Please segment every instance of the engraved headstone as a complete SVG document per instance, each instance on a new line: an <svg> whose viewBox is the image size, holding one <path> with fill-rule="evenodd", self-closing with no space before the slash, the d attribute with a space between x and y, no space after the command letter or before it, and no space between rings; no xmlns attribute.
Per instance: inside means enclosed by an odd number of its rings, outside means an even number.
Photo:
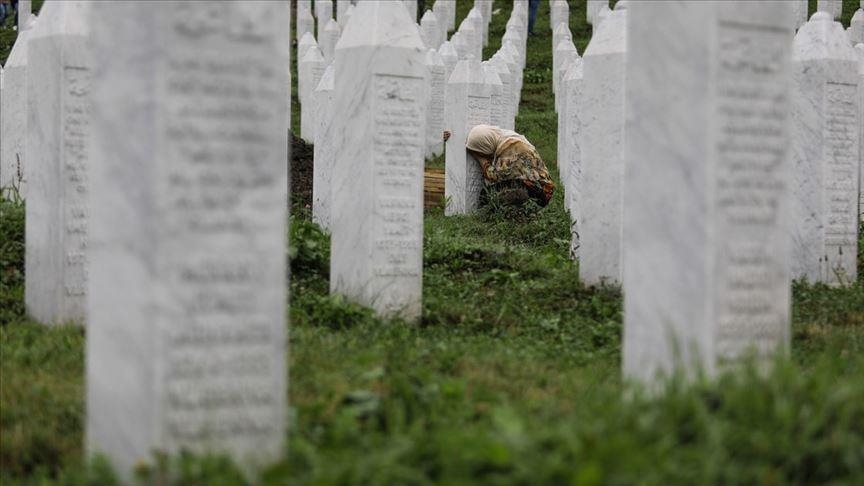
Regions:
<svg viewBox="0 0 864 486"><path fill-rule="evenodd" d="M483 69L486 83L489 87L490 101L489 123L495 126L502 127L506 124L505 119L507 115L507 110L505 105L506 101L504 94L504 89L503 84L495 68L490 65L487 60L481 63Z"/></svg>
<svg viewBox="0 0 864 486"><path fill-rule="evenodd" d="M459 61L447 84L445 115L445 125L452 134L445 147L445 197L448 201L445 211L446 215L468 214L474 211L478 206L480 193L483 186L483 178L478 162L466 152L465 144L469 130L479 124L489 124L491 107L490 90L480 61L473 59Z"/></svg>
<svg viewBox="0 0 864 486"><path fill-rule="evenodd" d="M564 38L556 47L553 53L554 57L552 74L553 78L553 92L556 93L564 71L562 68L565 60L570 60L574 54L578 55L576 48L572 41L570 39ZM558 105L556 101L556 111Z"/></svg>
<svg viewBox="0 0 864 486"><path fill-rule="evenodd" d="M326 64L332 62L334 54L335 46L341 34L341 28L336 20L330 19L327 23L321 36L319 46Z"/></svg>
<svg viewBox="0 0 864 486"><path fill-rule="evenodd" d="M813 15L808 23L801 27L795 37L793 65L793 150L795 164L793 246L793 278L806 278L812 282L847 284L855 282L857 265L858 223L857 206L858 202L859 138L857 119L858 62L854 48L850 45L841 24L834 21L829 13L820 11Z"/></svg>
<svg viewBox="0 0 864 486"><path fill-rule="evenodd" d="M617 283L621 281L622 194L624 169L623 152L625 115L624 111L626 68L626 10L622 10L620 1L615 10L603 21L595 25L595 31L583 57L584 81L582 143L583 189L580 193L580 212L582 219L580 226L580 280L586 284Z"/></svg>
<svg viewBox="0 0 864 486"><path fill-rule="evenodd" d="M484 45L484 22L483 17L478 8L476 6L470 10L465 20L469 22L473 25L475 34L474 41L474 49L473 53L477 59L482 59L482 52Z"/></svg>
<svg viewBox="0 0 864 486"><path fill-rule="evenodd" d="M441 57L446 69L446 75L445 82L448 80L459 60L459 55L452 43L450 41L446 41L441 44L441 48L437 51Z"/></svg>
<svg viewBox="0 0 864 486"><path fill-rule="evenodd" d="M565 155L563 166L558 168L562 174L566 174L566 183L564 189L565 206L569 209L571 220L571 245L570 256L574 259L579 259L580 235L579 226L581 222L580 192L582 188L582 115L581 104L584 90L583 75L583 60L578 57L571 65L565 75L563 84L564 98L562 102L566 107L566 114L564 131L565 143L564 149Z"/></svg>
<svg viewBox="0 0 864 486"><path fill-rule="evenodd" d="M502 44L510 41L517 50L521 66L524 70L525 66L527 49L527 37L522 34L516 26L511 26L505 30L505 34L502 37Z"/></svg>
<svg viewBox="0 0 864 486"><path fill-rule="evenodd" d="M442 42L441 37L441 30L436 17L432 10L427 10L420 21L422 37L425 45L428 48L437 50Z"/></svg>
<svg viewBox="0 0 864 486"><path fill-rule="evenodd" d="M314 90L320 81L327 64L319 49L313 46L308 50L300 63L298 75L299 88L303 90L305 100L301 102L301 137L308 142L314 143L315 137L315 105Z"/></svg>
<svg viewBox="0 0 864 486"><path fill-rule="evenodd" d="M297 2L296 11L296 38L301 39L305 33L314 33L314 19L310 11L308 2L301 2Z"/></svg>
<svg viewBox="0 0 864 486"><path fill-rule="evenodd" d="M460 60L468 59L467 58L470 54L470 48L466 37L462 35L461 31L456 31L451 37L450 41L449 41L457 53L459 61Z"/></svg>
<svg viewBox="0 0 864 486"><path fill-rule="evenodd" d="M27 8L23 3L19 5L19 19L24 23L19 23L18 35L4 66L4 87L5 95L1 101L0 110L3 114L0 129L0 138L2 142L0 149L0 187L17 186L26 199L27 185L25 170L27 157L26 152L28 126L27 107L27 83L28 39L33 31L36 21L36 15L29 15L25 21L23 15Z"/></svg>
<svg viewBox="0 0 864 486"><path fill-rule="evenodd" d="M751 354L765 363L776 353L788 352L790 341L789 209L791 164L789 122L791 105L788 78L792 29L790 4L785 1L659 1L630 2L628 14L627 121L624 245L624 291L623 376L657 386L660 376L679 372L691 377L703 371L709 375ZM602 22L601 29L614 22L613 17Z"/></svg>
<svg viewBox="0 0 864 486"><path fill-rule="evenodd" d="M86 360L87 407L86 436L88 454L103 454L125 482L131 482L133 469L153 465L154 453L226 454L252 476L257 468L282 457L286 432L286 238L288 170L287 79L289 25L289 2L206 2L162 1L156 9L150 1L101 2L91 15L94 62L91 96L90 274Z"/></svg>
<svg viewBox="0 0 864 486"><path fill-rule="evenodd" d="M335 134L332 129L333 125L333 116L334 67L331 63L326 69L315 91L316 120L315 140L313 158L314 169L313 173L312 204L313 220L326 231L330 229L332 171L334 161L335 141Z"/></svg>
<svg viewBox="0 0 864 486"><path fill-rule="evenodd" d="M499 126L503 128L513 130L514 126L515 111L513 105L513 82L511 73L507 64L504 60L502 56L497 53L488 61L488 65L494 69L498 76L502 84L502 96L503 110L501 123Z"/></svg>
<svg viewBox="0 0 864 486"><path fill-rule="evenodd" d="M374 308L379 315L397 316L412 322L420 317L422 293L423 199L424 153L426 143L425 120L425 50L416 25L400 2L368 0L359 3L336 48L334 107L336 130L336 154L333 172L331 225L332 229L330 291Z"/></svg>
<svg viewBox="0 0 864 486"><path fill-rule="evenodd" d="M568 126L573 115L571 111L567 110L571 108L567 101L570 94L564 89L564 83L567 75L574 63L579 63L581 66L581 59L576 52L574 47L574 51L570 53L570 58L563 61L560 69L559 84L560 89L555 98L556 110L558 115L557 146L557 164L559 171L559 175L564 193L564 204L565 210L570 211L570 199L568 196L569 178L570 174L568 163L570 156L569 152L573 142L569 137L569 130Z"/></svg>
<svg viewBox="0 0 864 486"><path fill-rule="evenodd" d="M521 90L523 82L523 74L524 74L519 54L517 49L512 43L505 40L500 50L506 57L505 58L510 63L510 68L511 72L515 73L515 91L514 89L515 98L514 102L516 111L518 113L519 104L521 100Z"/></svg>
<svg viewBox="0 0 864 486"><path fill-rule="evenodd" d="M300 68L300 62L305 56L308 51L312 46L317 47L318 45L317 41L312 33L307 33L297 42L297 57L298 87L298 95L301 105L305 100L305 94L300 80L303 79L299 76Z"/></svg>
<svg viewBox="0 0 864 486"><path fill-rule="evenodd" d="M433 49L429 49L426 54L425 61L427 81L426 100L426 157L443 154L442 134L444 129L444 113L447 76L446 68L440 55Z"/></svg>
<svg viewBox="0 0 864 486"><path fill-rule="evenodd" d="M476 59L480 59L481 55L478 55L478 51L482 50L482 46L480 43L480 35L476 29L476 25L472 19L466 17L460 25L458 33L460 37L465 43L464 51L465 55L460 57L460 59L464 59L468 56L472 56Z"/></svg>
<svg viewBox="0 0 864 486"><path fill-rule="evenodd" d="M31 31L27 43L27 163L24 169L29 188L26 209L26 264L25 302L29 314L43 324L86 323L86 313L88 217L89 115L88 102L91 89L91 59L89 49L88 1L45 2L41 11L39 26Z"/></svg>

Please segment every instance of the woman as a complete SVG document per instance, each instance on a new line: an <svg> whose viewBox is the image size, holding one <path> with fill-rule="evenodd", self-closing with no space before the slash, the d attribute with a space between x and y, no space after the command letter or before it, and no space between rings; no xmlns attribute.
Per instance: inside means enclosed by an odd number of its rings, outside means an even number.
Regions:
<svg viewBox="0 0 864 486"><path fill-rule="evenodd" d="M523 135L496 126L480 124L473 127L467 136L466 147L468 152L479 164L483 175L487 193L497 193L504 202L510 204L522 204L530 198L542 207L546 206L552 198L554 184L543 161L532 144ZM450 137L451 133L445 130L444 135L445 143Z"/></svg>

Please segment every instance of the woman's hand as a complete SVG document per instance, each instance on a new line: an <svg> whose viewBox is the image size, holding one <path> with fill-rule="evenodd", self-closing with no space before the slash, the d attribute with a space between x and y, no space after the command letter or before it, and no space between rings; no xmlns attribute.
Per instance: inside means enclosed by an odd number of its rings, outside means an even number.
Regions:
<svg viewBox="0 0 864 486"><path fill-rule="evenodd" d="M443 135L443 141L445 142L449 141L448 140L451 136L452 135L450 131L446 130L444 130Z"/></svg>

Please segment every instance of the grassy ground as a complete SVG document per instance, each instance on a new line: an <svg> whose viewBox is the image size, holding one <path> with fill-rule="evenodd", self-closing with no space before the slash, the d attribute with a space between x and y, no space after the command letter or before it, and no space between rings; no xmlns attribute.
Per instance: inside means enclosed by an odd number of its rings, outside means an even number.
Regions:
<svg viewBox="0 0 864 486"><path fill-rule="evenodd" d="M376 319L367 310L327 295L328 242L302 208L295 208L291 232L292 246L289 448L284 459L265 472L262 481L269 484L347 483L406 484L521 483L625 484L698 483L864 483L864 278L847 290L797 283L793 290L793 352L764 377L750 370L686 388L670 381L670 392L652 399L620 382L621 294L616 288L585 288L578 283L576 266L567 259L569 232L559 193L551 205L542 211L502 216L487 211L471 217L444 218L440 208L426 213L424 312L420 327ZM45 328L23 317L23 206L6 202L0 205L0 477L2 484L55 482L107 484L112 474L101 462L85 463L82 458L84 407L83 361L84 331L71 327ZM556 124L550 93L551 40L548 23L548 5L544 2L537 28L539 36L530 39L522 106L517 124L555 170ZM223 459L182 457L158 462L141 480L149 483L230 484L241 481L233 466ZM570 19L580 54L591 31L584 24L584 11L574 5ZM510 8L500 1L489 38L495 49ZM467 13L468 2L459 2L459 18Z"/></svg>

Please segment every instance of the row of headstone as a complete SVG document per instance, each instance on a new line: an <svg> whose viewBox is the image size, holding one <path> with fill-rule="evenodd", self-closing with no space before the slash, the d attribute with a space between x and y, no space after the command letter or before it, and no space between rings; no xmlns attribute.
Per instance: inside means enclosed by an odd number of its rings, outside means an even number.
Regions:
<svg viewBox="0 0 864 486"><path fill-rule="evenodd" d="M14 140L16 155L27 154L23 167L28 185L26 211L26 303L29 314L46 325L74 322L87 325L87 451L105 455L125 481L131 480L133 469L156 459L153 452L227 453L250 472L282 456L285 434L286 239L290 102L290 9L287 2L221 3L166 1L156 10L147 0L95 4L86 0L45 1L37 23L25 18L5 73L3 100L24 101L14 114L1 110L24 140ZM3 147L14 139L3 130ZM29 2L22 1L22 12L29 12Z"/></svg>
<svg viewBox="0 0 864 486"><path fill-rule="evenodd" d="M753 351L761 359L789 347L790 283L794 277L841 285L855 282L862 200L864 117L864 86L862 82L864 43L853 49L850 36L835 19L837 10L819 11L795 33L799 6L793 2L710 2L618 1L613 11L601 14L606 4L588 3L595 31L582 59L570 42L566 10L553 1L553 78L559 122L559 170L573 224L572 253L579 259L580 279L587 284L623 283L625 299L624 375L650 382L660 373L705 371L711 373Z"/></svg>
<svg viewBox="0 0 864 486"><path fill-rule="evenodd" d="M527 36L527 5L523 2L515 2L502 41L502 47L488 60L483 62L469 53L456 62L447 84L445 112L446 128L452 134L445 148L445 197L448 202L445 211L445 215L467 214L477 209L483 180L478 163L464 150L466 139L471 128L479 124L492 124L508 129L514 129L522 83L524 40ZM466 18L455 37L466 27L471 31Z"/></svg>

